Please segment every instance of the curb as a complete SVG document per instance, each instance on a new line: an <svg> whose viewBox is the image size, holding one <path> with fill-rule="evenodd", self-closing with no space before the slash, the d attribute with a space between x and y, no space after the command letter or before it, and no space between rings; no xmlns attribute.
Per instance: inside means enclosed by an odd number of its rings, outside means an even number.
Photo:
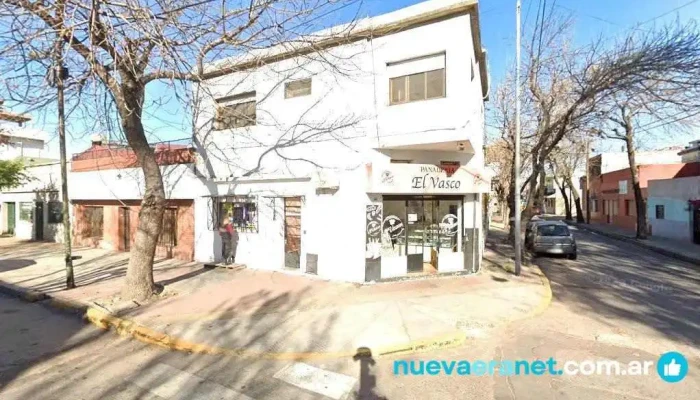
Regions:
<svg viewBox="0 0 700 400"><path fill-rule="evenodd" d="M634 238L623 235L595 229L585 224L566 222L568 224L584 230L629 243L646 249L675 259L693 264L700 264L700 259L691 257L675 252L661 248L649 245Z"/></svg>
<svg viewBox="0 0 700 400"><path fill-rule="evenodd" d="M49 295L38 291L23 288L0 281L0 292L31 303L38 303L63 311L79 315L85 320L101 329L112 330L119 335L133 338L144 343L157 346L171 350L199 354L239 356L278 360L313 360L352 357L358 354L358 350L339 352L267 352L244 349L232 349L206 345L192 342L160 332L137 323L135 321L118 317L105 311L81 302ZM460 332L427 339L418 340L402 344L382 347L372 350L373 356L389 356L413 354L428 351L460 346L467 341L466 335Z"/></svg>
<svg viewBox="0 0 700 400"><path fill-rule="evenodd" d="M197 354L220 355L261 358L271 360L292 360L296 361L346 358L358 355L358 350L339 352L266 352L247 349L235 349L219 347L196 343L172 336L137 323L132 320L121 318L105 311L77 301L51 296L45 293L26 289L0 282L0 291L29 302L40 302L54 308L78 314L84 319L99 328L106 330L112 330L120 336L130 337L147 344L158 346L170 350ZM462 331L425 339L417 340L402 344L381 347L370 350L375 357L407 355L461 346L470 339ZM545 295L538 306L523 316L511 320L505 323L510 324L516 321L531 318L543 312L551 302L552 294L549 281L537 266L535 274L539 276L545 289Z"/></svg>

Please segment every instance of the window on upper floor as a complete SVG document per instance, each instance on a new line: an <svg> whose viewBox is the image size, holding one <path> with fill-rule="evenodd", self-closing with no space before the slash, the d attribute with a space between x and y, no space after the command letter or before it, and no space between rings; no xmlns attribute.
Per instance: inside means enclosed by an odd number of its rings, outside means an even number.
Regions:
<svg viewBox="0 0 700 400"><path fill-rule="evenodd" d="M287 99L304 96L310 95L312 90L312 79L310 78L305 79L297 80L285 83L285 99Z"/></svg>
<svg viewBox="0 0 700 400"><path fill-rule="evenodd" d="M446 93L446 80L445 53L439 53L390 63L387 64L387 69L389 76L390 105L400 104L437 98L445 97Z"/></svg>
<svg viewBox="0 0 700 400"><path fill-rule="evenodd" d="M256 125L256 92L252 91L216 99L217 106L214 124L214 130L220 130L237 128Z"/></svg>
<svg viewBox="0 0 700 400"><path fill-rule="evenodd" d="M391 158L390 163L397 164L408 164L412 163L412 160L404 159L392 159Z"/></svg>

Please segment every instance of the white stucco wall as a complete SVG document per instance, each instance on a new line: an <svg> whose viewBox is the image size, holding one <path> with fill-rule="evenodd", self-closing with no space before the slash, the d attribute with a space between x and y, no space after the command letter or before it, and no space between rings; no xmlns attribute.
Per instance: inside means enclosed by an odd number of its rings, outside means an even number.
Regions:
<svg viewBox="0 0 700 400"><path fill-rule="evenodd" d="M692 241L692 211L688 204L688 200L700 200L700 177L687 177L683 178L656 180L649 180L648 187L647 214L649 218L653 236L657 236L688 241ZM656 205L664 205L664 219L656 219Z"/></svg>
<svg viewBox="0 0 700 400"><path fill-rule="evenodd" d="M241 233L236 260L252 268L279 269L284 267L283 197L303 196L302 218L301 271L305 271L307 254L318 254L318 275L324 278L359 282L365 280L365 252L366 206L374 201L381 203L381 193L371 193L373 175L391 167L398 177L407 177L417 166L404 167L390 163L391 159L434 166L443 161L459 161L466 182L468 173L483 174L483 149L484 115L480 71L474 56L469 15L462 15L394 34L335 47L323 52L273 63L258 69L235 73L209 80L197 89L202 103L195 116L198 153L202 156L197 167L209 177L208 196L247 195L258 199L258 233ZM399 70L386 64L443 53L446 76L446 97L397 105L389 105L389 81L391 77L421 72L419 63L403 64ZM256 126L215 131L211 125L216 107L214 99L255 91ZM195 259L208 263L219 257L221 245L216 228L209 222L211 199L204 197L195 200ZM303 78L312 78L312 95L288 99L284 98L284 82ZM489 191L488 181L484 189L465 183L461 190L441 192L465 196L462 210L471 216L474 209L473 191ZM405 265L393 268L382 261L382 277L405 275ZM481 226L481 210L477 203L476 222L465 217L465 227ZM408 180L390 193L414 193ZM418 5L423 12L438 4L445 5L456 1L442 1Z"/></svg>
<svg viewBox="0 0 700 400"><path fill-rule="evenodd" d="M37 218L35 207L37 202L43 202L43 239L49 241L63 242L63 227L61 223L49 223L49 202L61 201L61 195L60 164L52 164L26 168L26 172L30 179L25 184L15 188L3 190L0 194L0 232L6 232L9 227L7 209L7 203L15 203L15 236L22 239L30 240L36 237L35 226L34 222ZM21 220L20 215L21 203L32 203L32 221Z"/></svg>
<svg viewBox="0 0 700 400"><path fill-rule="evenodd" d="M70 200L134 200L142 198L145 186L142 168L124 168L70 173L68 191ZM166 165L161 167L166 197L170 199L192 199L206 194L205 180L196 175L193 164Z"/></svg>

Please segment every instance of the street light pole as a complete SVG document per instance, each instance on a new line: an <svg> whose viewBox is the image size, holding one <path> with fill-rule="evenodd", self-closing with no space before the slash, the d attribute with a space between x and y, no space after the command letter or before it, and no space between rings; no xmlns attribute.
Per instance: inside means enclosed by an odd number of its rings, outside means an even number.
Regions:
<svg viewBox="0 0 700 400"><path fill-rule="evenodd" d="M515 184L514 203L513 207L515 211L514 226L515 275L520 275L521 271L521 237L520 182L520 108L520 52L521 30L520 26L521 10L521 0L516 0L516 75L515 84L516 110L514 154L514 180Z"/></svg>
<svg viewBox="0 0 700 400"><path fill-rule="evenodd" d="M590 225L590 168L589 163L590 153L589 155L590 149L590 138L586 138L586 184L586 223Z"/></svg>
<svg viewBox="0 0 700 400"><path fill-rule="evenodd" d="M64 252L66 275L66 288L69 289L75 288L74 274L72 260L70 210L68 194L67 171L66 148L65 119L64 78L68 75L63 65L63 38L59 36L56 41L55 50L55 61L53 77L53 82L57 88L58 130L60 153L61 187L62 197L62 207Z"/></svg>

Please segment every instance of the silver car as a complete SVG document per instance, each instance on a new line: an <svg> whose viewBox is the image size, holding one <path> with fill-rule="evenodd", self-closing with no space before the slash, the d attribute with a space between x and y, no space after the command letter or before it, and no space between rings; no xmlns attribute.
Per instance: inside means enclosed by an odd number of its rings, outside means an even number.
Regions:
<svg viewBox="0 0 700 400"><path fill-rule="evenodd" d="M553 221L540 220L536 221L532 221L527 225L525 241L526 248L536 255L540 253L557 254L562 254L567 255L569 259L575 260L577 257L577 249L576 242L573 235L570 231L568 225L560 221Z"/></svg>

